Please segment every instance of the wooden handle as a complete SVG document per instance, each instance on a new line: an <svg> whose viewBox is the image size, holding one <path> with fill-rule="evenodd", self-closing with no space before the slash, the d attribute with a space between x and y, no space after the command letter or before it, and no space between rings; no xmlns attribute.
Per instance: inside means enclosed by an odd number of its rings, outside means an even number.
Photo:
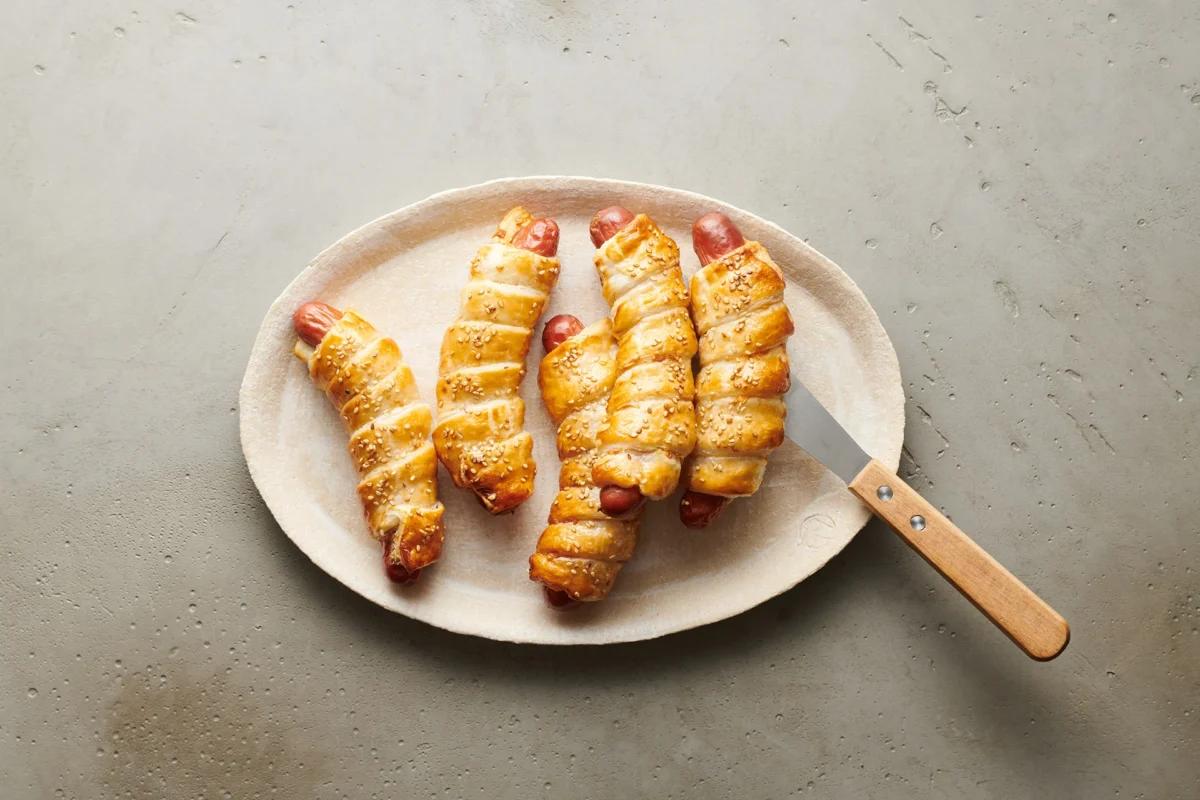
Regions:
<svg viewBox="0 0 1200 800"><path fill-rule="evenodd" d="M879 462L872 460L849 486L851 490L1026 653L1035 660L1046 661L1058 656L1069 643L1070 633L1067 621L981 548L923 497Z"/></svg>

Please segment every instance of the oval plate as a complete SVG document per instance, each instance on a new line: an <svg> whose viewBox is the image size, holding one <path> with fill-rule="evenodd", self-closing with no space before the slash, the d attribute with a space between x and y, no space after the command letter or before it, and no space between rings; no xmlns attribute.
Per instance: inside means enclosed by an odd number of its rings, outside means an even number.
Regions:
<svg viewBox="0 0 1200 800"><path fill-rule="evenodd" d="M870 515L834 476L789 442L774 453L759 494L733 503L719 521L703 532L688 531L677 522L677 496L653 505L645 514L638 550L608 599L563 613L547 608L539 588L527 578L527 559L542 528L558 481L553 429L538 396L536 374L541 342L535 342L523 390L538 468L536 494L512 515L492 518L441 472L440 496L447 505L444 558L412 587L397 587L385 578L378 544L368 536L354 488L356 480L340 420L292 354L291 312L302 302L317 298L359 311L400 344L418 379L424 399L432 404L441 334L455 316L469 261L507 209L518 203L559 220L562 273L545 315L572 313L587 323L608 314L593 267L587 222L596 209L618 203L649 214L680 244L687 276L699 267L690 247L690 222L705 210L724 210L749 238L763 242L788 276L786 299L798 326L788 346L794 371L872 455L896 469L902 444L904 398L895 351L874 310L850 278L838 266L785 230L752 214L695 193L638 183L575 177L531 177L499 180L441 193L372 221L323 251L280 295L266 315L255 342L240 392L241 441L252 478L282 529L313 562L343 584L381 606L451 631L508 641L554 644L595 644L642 640L706 624L738 614L795 586L839 553Z"/></svg>

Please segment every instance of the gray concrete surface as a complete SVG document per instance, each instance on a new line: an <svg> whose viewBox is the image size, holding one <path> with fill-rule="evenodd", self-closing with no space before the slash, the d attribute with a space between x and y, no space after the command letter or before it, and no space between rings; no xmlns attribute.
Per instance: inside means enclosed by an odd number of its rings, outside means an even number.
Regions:
<svg viewBox="0 0 1200 800"><path fill-rule="evenodd" d="M5 4L0 14L0 232L2 407L0 797L19 798L739 797L1188 798L1199 794L1200 463L1196 451L1200 322L1200 12L1193 2L958 3L918 0L788 4L508 3L74 2ZM529 173L592 174L664 183L716 195L790 227L842 264L873 301L896 344L909 396L905 473L1073 622L1073 643L1057 663L1030 663L885 529L869 526L831 566L793 591L727 623L640 645L568 650L510 646L454 636L375 609L318 572L281 534L255 493L238 449L236 390L257 324L274 294L320 249L363 221L444 188Z"/></svg>

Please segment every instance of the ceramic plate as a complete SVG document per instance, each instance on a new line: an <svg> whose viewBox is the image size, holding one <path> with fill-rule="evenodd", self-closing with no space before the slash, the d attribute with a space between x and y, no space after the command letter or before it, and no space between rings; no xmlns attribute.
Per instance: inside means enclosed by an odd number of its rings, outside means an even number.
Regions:
<svg viewBox="0 0 1200 800"><path fill-rule="evenodd" d="M527 559L543 526L558 481L554 431L537 394L536 377L541 342L535 343L523 389L538 469L536 494L513 514L493 518L442 472L438 481L447 512L444 557L412 587L396 587L383 574L379 545L369 537L354 489L356 480L340 420L292 354L291 312L310 298L356 309L399 343L418 379L424 399L432 405L440 338L456 312L469 261L507 209L518 203L559 221L561 276L544 317L569 312L588 323L608 313L593 266L587 223L596 209L618 203L649 214L680 244L686 276L699 268L690 246L690 221L714 208L729 214L748 238L761 240L787 275L786 299L798 327L788 346L794 371L870 453L895 469L903 437L903 394L895 352L875 312L854 283L837 265L777 225L717 200L685 191L629 182L572 177L530 177L500 180L445 192L381 217L334 243L297 276L269 309L255 342L240 393L242 445L252 477L282 529L315 564L352 590L389 609L452 631L507 641L558 644L598 644L651 638L731 617L795 586L839 553L870 516L839 480L789 442L773 454L762 489L753 498L736 501L708 530L685 530L677 520L678 496L654 504L646 511L636 557L624 569L609 599L564 613L551 610L527 575Z"/></svg>

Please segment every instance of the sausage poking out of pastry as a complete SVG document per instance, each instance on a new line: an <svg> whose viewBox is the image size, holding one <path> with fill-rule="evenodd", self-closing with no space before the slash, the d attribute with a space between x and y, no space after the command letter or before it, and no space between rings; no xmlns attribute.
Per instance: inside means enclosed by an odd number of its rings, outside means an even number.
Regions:
<svg viewBox="0 0 1200 800"><path fill-rule="evenodd" d="M740 231L727 216L719 212L709 212L696 219L692 226L693 247L702 267L707 265L738 249L746 243Z"/></svg>
<svg viewBox="0 0 1200 800"><path fill-rule="evenodd" d="M567 314L560 314L548 320L543 330L542 339L543 347L546 353L550 353L569 338L580 332L584 327L582 323L577 317Z"/></svg>
<svg viewBox="0 0 1200 800"><path fill-rule="evenodd" d="M785 409L782 397L789 387L790 375L785 343L795 328L783 298L785 284L782 273L759 242L747 242L734 223L722 213L710 212L696 219L692 231L694 249L702 267L691 280L691 309L699 339L700 370L696 377L697 446L687 469L687 491L680 501L680 519L688 528L705 528L733 498L753 494L761 484L769 453L783 442Z"/></svg>
<svg viewBox="0 0 1200 800"><path fill-rule="evenodd" d="M352 311L343 311L318 301L303 304L293 313L293 327L300 340L294 347L295 355L307 363L313 382L324 391L339 412L350 435L349 450L361 479L357 488L372 535L382 542L386 575L395 582L406 583L416 580L421 570L439 558L444 537L443 508L436 495L436 462L430 437L432 415L429 406L420 402L413 376L394 340L381 336L372 325Z"/></svg>
<svg viewBox="0 0 1200 800"><path fill-rule="evenodd" d="M325 303L317 301L310 301L300 306L293 314L293 324L296 334L303 342L311 347L316 347L321 340L342 316L341 311Z"/></svg>
<svg viewBox="0 0 1200 800"><path fill-rule="evenodd" d="M556 255L560 232L557 224L553 219L541 218L528 223L515 234L512 242L513 246L522 249L547 257L552 257Z"/></svg>
<svg viewBox="0 0 1200 800"><path fill-rule="evenodd" d="M470 264L469 279L462 292L458 317L444 334L440 356L437 396L439 419L433 435L438 456L457 486L471 490L488 511L496 515L513 510L532 494L536 469L532 436L524 428L525 407L519 392L533 335L559 271L556 255L560 232L554 220L534 217L525 208L515 207L503 217L490 242L480 248Z"/></svg>
<svg viewBox="0 0 1200 800"><path fill-rule="evenodd" d="M617 377L607 408L607 424L600 438L601 450L592 475L601 487L601 509L612 517L628 514L640 507L645 499L660 499L672 493L678 482L684 458L693 450L696 435L691 360L698 346L688 311L687 289L680 268L678 246L645 214L635 215L623 206L612 206L595 213L588 230L597 249L594 260L612 315L613 331L618 340Z"/></svg>
<svg viewBox="0 0 1200 800"><path fill-rule="evenodd" d="M680 501L679 514L681 522L688 528L699 529L705 528L712 521L716 518L728 503L730 498L689 490L684 493Z"/></svg>
<svg viewBox="0 0 1200 800"><path fill-rule="evenodd" d="M597 211L590 222L589 231L591 240L594 246L598 248L634 219L634 214L626 208L621 206L613 206Z"/></svg>
<svg viewBox="0 0 1200 800"><path fill-rule="evenodd" d="M552 607L559 610L567 610L579 605L579 601L575 600L566 592L554 589L544 585L543 591L546 602Z"/></svg>
<svg viewBox="0 0 1200 800"><path fill-rule="evenodd" d="M404 567L402 563L395 562L389 556L393 543L394 535L390 534L384 539L383 554L383 561L387 577L395 583L404 584L415 582L420 576L422 570L415 570L411 571Z"/></svg>

